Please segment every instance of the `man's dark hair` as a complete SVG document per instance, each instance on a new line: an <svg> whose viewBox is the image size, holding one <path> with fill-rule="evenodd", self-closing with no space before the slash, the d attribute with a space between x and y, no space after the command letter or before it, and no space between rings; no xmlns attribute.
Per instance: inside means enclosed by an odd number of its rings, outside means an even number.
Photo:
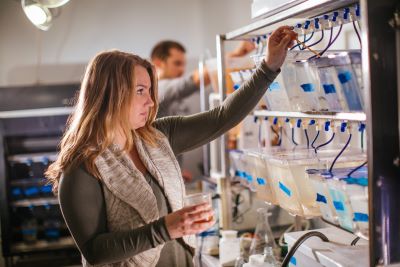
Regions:
<svg viewBox="0 0 400 267"><path fill-rule="evenodd" d="M158 43L154 46L151 52L151 60L158 59L165 60L169 57L170 49L174 48L184 53L186 52L186 51L183 45L175 41L167 40Z"/></svg>

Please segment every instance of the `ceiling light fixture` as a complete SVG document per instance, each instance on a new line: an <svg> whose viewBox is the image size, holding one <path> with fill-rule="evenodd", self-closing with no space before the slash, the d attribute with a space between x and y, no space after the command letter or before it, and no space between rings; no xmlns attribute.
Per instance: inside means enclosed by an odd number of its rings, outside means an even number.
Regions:
<svg viewBox="0 0 400 267"><path fill-rule="evenodd" d="M69 0L21 0L21 5L23 10L25 14L28 18L35 26L41 30L46 31L51 27L52 21L54 17L50 9L53 8L57 8L62 6L66 4Z"/></svg>

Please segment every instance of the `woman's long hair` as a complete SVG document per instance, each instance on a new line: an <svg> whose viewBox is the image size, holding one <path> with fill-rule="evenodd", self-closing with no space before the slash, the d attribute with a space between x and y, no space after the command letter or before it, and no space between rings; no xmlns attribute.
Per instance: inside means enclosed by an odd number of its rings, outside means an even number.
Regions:
<svg viewBox="0 0 400 267"><path fill-rule="evenodd" d="M69 117L66 130L60 144L60 150L57 160L51 164L45 174L49 181L53 186L53 192L57 193L61 174L72 167L76 167L83 164L88 172L99 178L99 174L95 165L95 158L111 145L115 136L116 125L120 126L127 140L124 149L129 151L133 145L133 138L139 137L151 145L155 145L159 136L152 126L156 116L158 107L157 82L155 70L151 63L139 56L124 52L114 50L100 53L88 64L81 86L78 99L73 114ZM129 123L129 109L134 91L135 78L134 69L137 65L145 68L150 76L151 82L150 94L154 105L150 110L148 119L144 127L133 131Z"/></svg>

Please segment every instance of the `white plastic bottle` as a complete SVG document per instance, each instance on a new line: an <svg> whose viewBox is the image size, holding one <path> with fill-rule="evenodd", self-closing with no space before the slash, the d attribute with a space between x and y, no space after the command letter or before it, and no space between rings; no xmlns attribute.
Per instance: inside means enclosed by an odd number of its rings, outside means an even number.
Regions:
<svg viewBox="0 0 400 267"><path fill-rule="evenodd" d="M235 264L236 258L240 256L240 240L237 236L237 231L233 230L223 230L225 231L221 231L222 238L220 239L219 244L219 258L221 266L234 266Z"/></svg>
<svg viewBox="0 0 400 267"><path fill-rule="evenodd" d="M250 256L249 258L249 262L244 264L243 267L278 267L278 264L274 257L272 248L267 246L264 250L264 254L255 254Z"/></svg>
<svg viewBox="0 0 400 267"><path fill-rule="evenodd" d="M249 262L244 264L243 267L270 267L273 266L266 262L264 262L264 255L260 254L254 254L249 257Z"/></svg>

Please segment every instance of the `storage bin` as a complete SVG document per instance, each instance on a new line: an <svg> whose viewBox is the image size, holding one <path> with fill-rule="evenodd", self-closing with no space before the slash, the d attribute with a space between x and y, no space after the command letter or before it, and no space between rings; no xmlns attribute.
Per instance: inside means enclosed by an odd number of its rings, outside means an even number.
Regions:
<svg viewBox="0 0 400 267"><path fill-rule="evenodd" d="M293 111L298 111L302 112L309 111L317 111L321 109L327 109L326 103L319 104L320 88L318 79L316 74L310 66L309 62L305 60L300 60L302 61L287 62L281 67L282 73L282 77L289 99Z"/></svg>
<svg viewBox="0 0 400 267"><path fill-rule="evenodd" d="M342 88L337 76L335 67L331 64L332 58L331 56L328 57L317 58L312 61L313 62L312 66L318 74L319 78L320 85L322 89L322 94L319 101L326 101L330 111L334 111L338 112L343 111L348 111L347 103L345 97L343 93Z"/></svg>
<svg viewBox="0 0 400 267"><path fill-rule="evenodd" d="M306 172L307 169L326 169L331 163L340 150L339 149L321 150L316 155L312 149L299 149L294 151L290 150L273 153L266 158L267 166L271 174L272 178L277 180L276 195L278 199L279 205L293 215L303 216L307 218L313 217L321 215L320 209L316 199L316 193ZM344 153L337 161L335 166L340 167L348 167L359 166L365 159L365 155L361 154L358 150L349 150Z"/></svg>
<svg viewBox="0 0 400 267"><path fill-rule="evenodd" d="M267 106L268 110L277 111L292 111L292 110L286 90L283 79L282 73L280 73L270 85L267 90L264 96ZM260 64L264 57L264 55L256 55L252 57L257 67Z"/></svg>
<svg viewBox="0 0 400 267"><path fill-rule="evenodd" d="M350 111L362 111L363 109L362 103L360 95L360 87L357 80L357 77L352 67L350 58L348 53L342 52L335 56L331 61L336 70L338 78L342 87L343 92L347 102L347 105Z"/></svg>
<svg viewBox="0 0 400 267"><path fill-rule="evenodd" d="M360 90L360 96L361 102L363 105L364 106L365 101L364 99L365 95L364 91L362 69L362 61L361 52L359 51L350 51L352 52L348 52L348 54L350 58L351 64L353 68L355 74L357 78L357 82Z"/></svg>
<svg viewBox="0 0 400 267"><path fill-rule="evenodd" d="M368 237L368 223L369 219L368 208L368 182L367 167L362 167L351 175L349 178L348 174L354 169L352 168L347 168L335 170L333 171L334 179L339 181L338 186L333 190L342 191L338 194L342 194L345 196L343 202L350 206L352 214L349 216L352 222L352 230L357 234L364 237ZM345 219L347 224L349 219L347 213Z"/></svg>
<svg viewBox="0 0 400 267"><path fill-rule="evenodd" d="M251 191L255 192L256 190L255 183L256 185L256 175L255 168L253 160L253 156L250 156L248 152L244 151L241 158L243 166L244 173L243 176L244 183Z"/></svg>
<svg viewBox="0 0 400 267"><path fill-rule="evenodd" d="M254 170L253 174L254 180L254 186L256 193L257 198L258 198L266 202L266 203L275 205L278 204L275 193L275 184L270 174L264 157L262 151L247 151L249 162Z"/></svg>
<svg viewBox="0 0 400 267"><path fill-rule="evenodd" d="M316 195L316 201L319 206L321 213L322 217L326 220L332 223L336 224L338 223L337 216L332 200L330 196L327 179L331 178L330 176L326 177L327 176L320 176L326 172L326 169L308 169L306 172L315 191Z"/></svg>
<svg viewBox="0 0 400 267"><path fill-rule="evenodd" d="M230 150L229 152L230 166L230 176L235 179L239 180L241 183L245 183L245 174L243 156L243 151L239 150Z"/></svg>

